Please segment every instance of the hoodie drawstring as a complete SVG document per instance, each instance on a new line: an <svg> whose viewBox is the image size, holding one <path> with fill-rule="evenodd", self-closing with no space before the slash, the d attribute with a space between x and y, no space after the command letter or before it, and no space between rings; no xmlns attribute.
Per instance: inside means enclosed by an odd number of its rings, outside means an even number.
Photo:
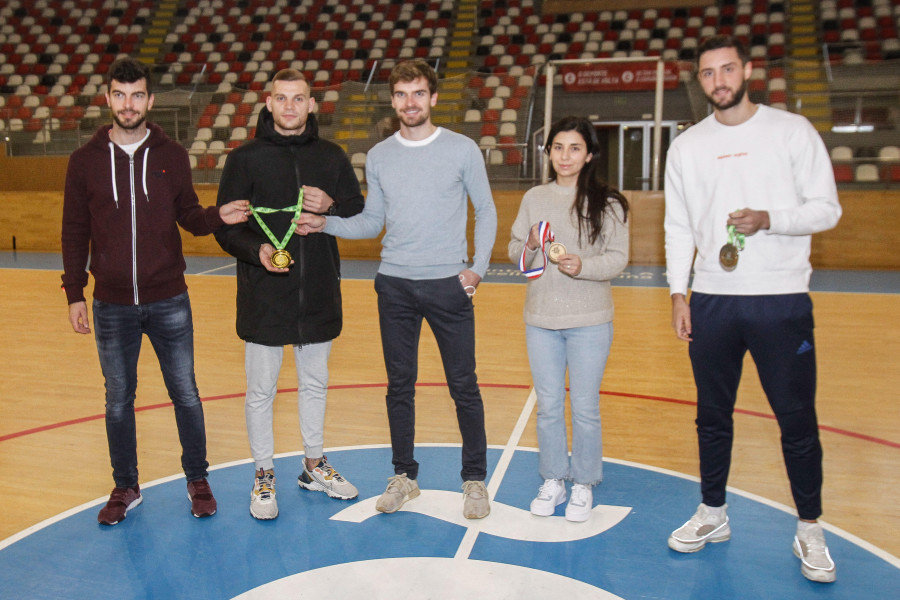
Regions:
<svg viewBox="0 0 900 600"><path fill-rule="evenodd" d="M111 170L112 177L111 178L112 188L115 204L118 209L119 201L116 183L115 154L114 150L115 146L114 142L109 142L108 146L110 150ZM149 202L149 194L147 184L147 178L149 147L147 147L144 152L142 178L142 187L147 202Z"/></svg>
<svg viewBox="0 0 900 600"><path fill-rule="evenodd" d="M143 190L145 194L146 201L149 202L149 195L147 185L147 174L148 164L149 146L145 149L144 154L143 167L142 180Z"/></svg>
<svg viewBox="0 0 900 600"><path fill-rule="evenodd" d="M110 151L111 169L111 175L112 173L111 181L113 194L115 202L117 209L119 205L118 200L118 196L116 182L116 174L115 163L114 148L115 146L113 142L109 142L108 146Z"/></svg>

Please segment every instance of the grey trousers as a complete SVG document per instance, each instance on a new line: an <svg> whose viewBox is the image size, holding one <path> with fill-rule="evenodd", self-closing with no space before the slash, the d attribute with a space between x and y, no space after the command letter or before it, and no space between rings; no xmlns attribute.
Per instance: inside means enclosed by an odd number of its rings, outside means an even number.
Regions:
<svg viewBox="0 0 900 600"><path fill-rule="evenodd" d="M245 415L250 446L256 469L274 469L273 406L285 348L257 344L246 342L245 347L245 365L247 384L245 403ZM332 341L322 343L292 346L298 381L298 407L300 428L306 456L312 458L323 457L324 437L324 423L328 377L328 360Z"/></svg>

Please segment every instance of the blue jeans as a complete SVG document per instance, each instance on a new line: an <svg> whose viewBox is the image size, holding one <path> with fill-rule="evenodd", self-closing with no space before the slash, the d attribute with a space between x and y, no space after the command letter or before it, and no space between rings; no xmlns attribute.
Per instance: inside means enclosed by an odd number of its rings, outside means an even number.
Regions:
<svg viewBox="0 0 900 600"><path fill-rule="evenodd" d="M526 336L529 359L537 400L537 428L539 448L539 473L543 479L570 479L579 484L594 485L602 481L602 442L599 392L612 341L613 327L612 322L599 325L553 330L526 325ZM569 459L565 411L567 366L569 377L570 399L572 418L572 441L571 464Z"/></svg>
<svg viewBox="0 0 900 600"><path fill-rule="evenodd" d="M388 378L386 401L391 437L394 470L396 474L406 473L409 478L417 479L419 465L414 458L415 414L415 387L417 376L419 338L423 318L427 321L435 337L441 355L449 392L455 403L459 428L462 438L462 479L483 481L486 476L486 439L483 404L475 371L474 305L463 289L457 277L433 280L411 280L378 274L375 279L384 359Z"/></svg>
<svg viewBox="0 0 900 600"><path fill-rule="evenodd" d="M137 383L137 367L143 334L147 335L157 355L167 390L173 403L178 433L182 448L182 466L188 481L195 481L207 477L206 442L203 410L195 380L192 315L189 297L186 292L170 299L141 305L120 305L93 300L93 318L95 338L106 389L106 426L113 477L117 487L132 487L138 484L137 447L134 405Z"/></svg>

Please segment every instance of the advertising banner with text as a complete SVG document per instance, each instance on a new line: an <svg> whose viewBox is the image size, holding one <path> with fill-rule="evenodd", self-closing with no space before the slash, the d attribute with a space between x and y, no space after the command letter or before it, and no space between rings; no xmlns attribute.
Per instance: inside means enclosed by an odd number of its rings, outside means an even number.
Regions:
<svg viewBox="0 0 900 600"><path fill-rule="evenodd" d="M645 63L633 62L631 63L607 63L589 64L574 66L563 66L561 70L564 89L568 92L638 91L651 91L655 89L657 73L656 63L652 62ZM673 89L677 87L679 69L677 63L664 63L664 89Z"/></svg>

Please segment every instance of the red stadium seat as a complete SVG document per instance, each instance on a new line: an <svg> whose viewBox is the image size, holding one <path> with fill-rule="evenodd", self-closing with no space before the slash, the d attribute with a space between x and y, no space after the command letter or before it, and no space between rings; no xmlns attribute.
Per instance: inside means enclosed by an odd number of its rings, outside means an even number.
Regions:
<svg viewBox="0 0 900 600"><path fill-rule="evenodd" d="M852 166L848 164L834 164L833 167L835 179L837 183L845 183L852 182L854 178L854 175Z"/></svg>

